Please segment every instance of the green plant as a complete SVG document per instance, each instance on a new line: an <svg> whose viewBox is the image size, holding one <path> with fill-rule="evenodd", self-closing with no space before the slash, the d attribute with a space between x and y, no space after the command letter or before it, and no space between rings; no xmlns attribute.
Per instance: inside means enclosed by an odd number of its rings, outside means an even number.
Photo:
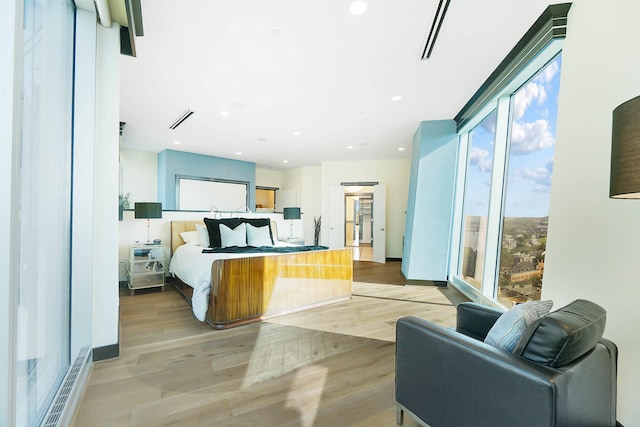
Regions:
<svg viewBox="0 0 640 427"><path fill-rule="evenodd" d="M130 209L130 199L131 193L129 192L124 195L120 195L120 203L122 207L122 209Z"/></svg>
<svg viewBox="0 0 640 427"><path fill-rule="evenodd" d="M321 221L321 216L320 216L316 219L314 216L314 245L318 246L319 244L320 239Z"/></svg>

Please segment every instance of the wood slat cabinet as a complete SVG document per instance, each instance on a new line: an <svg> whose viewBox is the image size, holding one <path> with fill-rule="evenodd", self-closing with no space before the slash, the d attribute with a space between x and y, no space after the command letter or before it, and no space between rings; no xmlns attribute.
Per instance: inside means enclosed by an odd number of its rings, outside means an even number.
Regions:
<svg viewBox="0 0 640 427"><path fill-rule="evenodd" d="M134 295L136 289L140 289L156 287L161 287L163 292L165 289L165 277L167 266L165 246L161 245L145 244L138 244L136 245L130 245L128 263L127 267L129 279L128 284L130 295Z"/></svg>

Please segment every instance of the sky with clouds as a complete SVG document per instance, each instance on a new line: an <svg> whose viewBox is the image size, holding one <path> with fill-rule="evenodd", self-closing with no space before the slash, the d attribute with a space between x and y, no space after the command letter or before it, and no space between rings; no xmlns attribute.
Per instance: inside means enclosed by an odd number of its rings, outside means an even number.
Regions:
<svg viewBox="0 0 640 427"><path fill-rule="evenodd" d="M513 114L507 176L507 188L505 208L505 217L543 217L548 215L554 150L561 59L559 55L537 75L515 93L512 106ZM467 191L465 195L465 210L467 215L487 215L494 150L493 149L496 115L492 113L470 133L469 165L467 179Z"/></svg>

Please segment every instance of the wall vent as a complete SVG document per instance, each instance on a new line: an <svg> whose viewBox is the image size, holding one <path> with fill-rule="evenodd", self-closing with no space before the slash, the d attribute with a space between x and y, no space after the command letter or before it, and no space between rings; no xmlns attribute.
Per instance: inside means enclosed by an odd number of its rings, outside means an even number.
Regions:
<svg viewBox="0 0 640 427"><path fill-rule="evenodd" d="M72 366L67 373L60 388L57 393L41 427L56 427L70 424L70 420L78 400L82 391L80 385L86 378L88 371L83 372L83 369L88 367L88 362L89 348L87 347L81 350ZM81 376L82 372L85 376Z"/></svg>

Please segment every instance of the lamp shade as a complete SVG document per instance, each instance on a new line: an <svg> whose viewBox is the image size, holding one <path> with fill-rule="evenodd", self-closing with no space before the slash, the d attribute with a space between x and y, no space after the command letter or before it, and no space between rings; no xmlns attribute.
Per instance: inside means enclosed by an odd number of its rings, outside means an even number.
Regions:
<svg viewBox="0 0 640 427"><path fill-rule="evenodd" d="M283 209L284 219L288 219L292 220L301 218L301 214L300 209L299 207L286 207L284 208Z"/></svg>
<svg viewBox="0 0 640 427"><path fill-rule="evenodd" d="M136 202L134 205L134 217L138 219L151 219L162 218L162 204L159 202Z"/></svg>
<svg viewBox="0 0 640 427"><path fill-rule="evenodd" d="M612 139L610 185L610 197L636 199L640 198L640 95L616 107L613 112Z"/></svg>

